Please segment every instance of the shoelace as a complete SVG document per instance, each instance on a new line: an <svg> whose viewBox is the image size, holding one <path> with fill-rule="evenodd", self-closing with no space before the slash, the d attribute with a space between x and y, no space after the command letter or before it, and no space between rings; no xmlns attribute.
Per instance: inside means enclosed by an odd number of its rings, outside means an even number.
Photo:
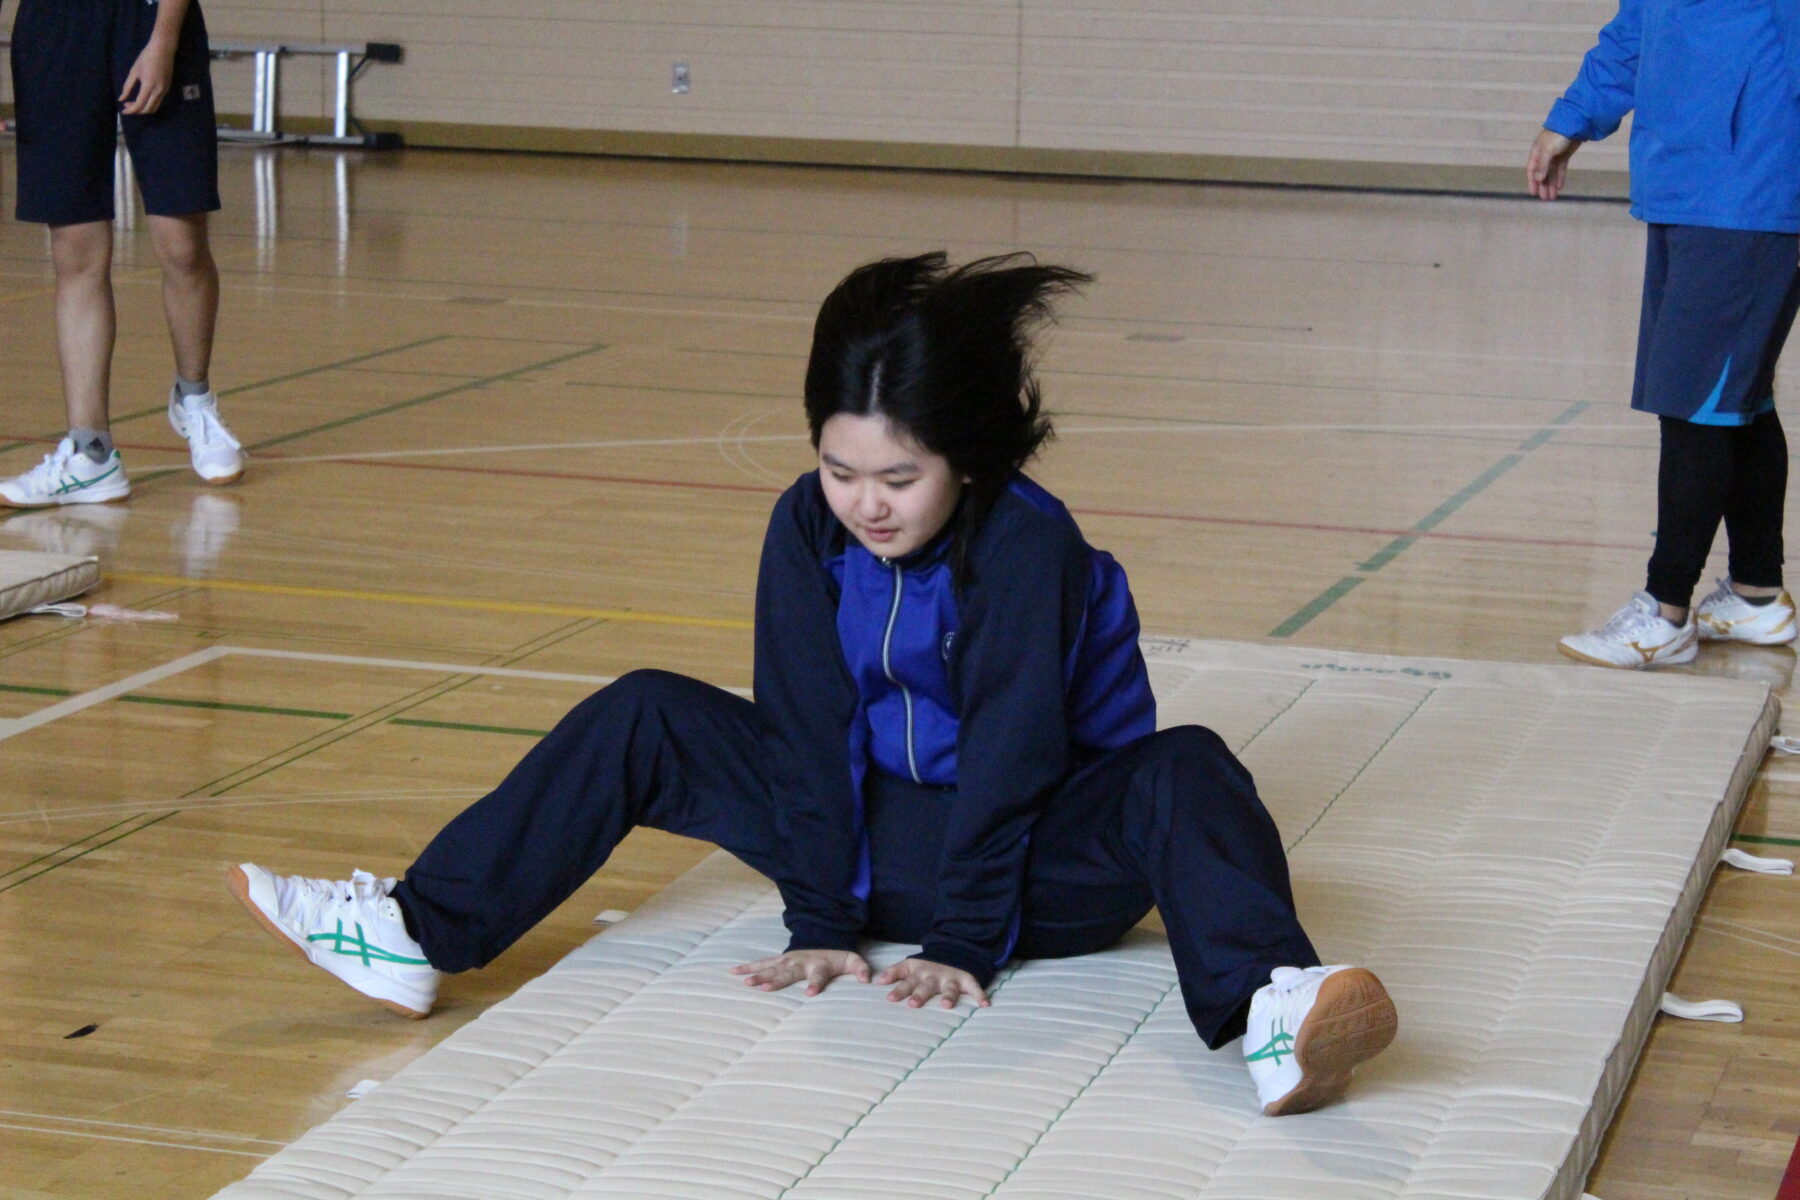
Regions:
<svg viewBox="0 0 1800 1200"><path fill-rule="evenodd" d="M217 416L216 409L211 406L188 408L184 405L190 424L190 435L195 437L203 445L210 445L216 442L222 442L234 449L241 449L241 443L227 431Z"/></svg>
<svg viewBox="0 0 1800 1200"><path fill-rule="evenodd" d="M386 898L387 893L383 882L366 871L356 870L349 881L332 881L295 876L286 877L286 882L294 895L295 905L308 923L323 909L336 904L374 904Z"/></svg>
<svg viewBox="0 0 1800 1200"><path fill-rule="evenodd" d="M1656 623L1662 620L1659 614L1651 614L1633 604L1613 614L1601 631L1602 635L1623 636L1634 636L1655 631L1657 627Z"/></svg>
<svg viewBox="0 0 1800 1200"><path fill-rule="evenodd" d="M1271 977L1271 987L1276 994L1286 994L1296 990L1308 982L1314 972L1322 971L1322 968L1276 968Z"/></svg>
<svg viewBox="0 0 1800 1200"><path fill-rule="evenodd" d="M1736 594L1732 589L1728 578L1720 578L1716 580L1717 587L1703 599L1698 607L1704 607L1730 599L1736 598Z"/></svg>
<svg viewBox="0 0 1800 1200"><path fill-rule="evenodd" d="M45 456L38 466L32 469L29 475L39 477L46 480L54 480L66 471L68 464L74 456L73 446L65 451L63 443L59 443L53 451ZM65 443L69 440L64 438Z"/></svg>

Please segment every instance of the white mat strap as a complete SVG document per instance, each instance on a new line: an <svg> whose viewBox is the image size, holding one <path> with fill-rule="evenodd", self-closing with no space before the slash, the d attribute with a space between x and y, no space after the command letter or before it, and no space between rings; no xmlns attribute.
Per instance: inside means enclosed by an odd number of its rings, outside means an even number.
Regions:
<svg viewBox="0 0 1800 1200"><path fill-rule="evenodd" d="M1660 1004L1660 1011L1668 1015L1683 1019L1735 1023L1742 1022L1744 1018L1742 1007L1734 1002L1722 999L1699 1001L1687 1001L1665 991Z"/></svg>
<svg viewBox="0 0 1800 1200"><path fill-rule="evenodd" d="M1787 755L1800 754L1800 738L1783 735L1778 735L1771 738L1770 748L1778 754Z"/></svg>
<svg viewBox="0 0 1800 1200"><path fill-rule="evenodd" d="M1794 873L1794 864L1792 860L1780 858L1757 856L1736 848L1728 848L1722 853L1721 862L1743 870L1770 875L1790 875Z"/></svg>

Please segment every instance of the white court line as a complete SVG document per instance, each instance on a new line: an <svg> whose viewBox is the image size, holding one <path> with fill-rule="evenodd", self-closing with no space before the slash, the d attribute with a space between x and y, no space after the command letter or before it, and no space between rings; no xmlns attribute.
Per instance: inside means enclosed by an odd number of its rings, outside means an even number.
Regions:
<svg viewBox="0 0 1800 1200"><path fill-rule="evenodd" d="M1171 423L1112 426L1057 426L1058 436L1097 434L1238 433L1398 432L1428 433L1457 433L1480 431L1534 434L1545 428L1542 422L1453 424L1437 423L1366 424L1336 423L1306 424L1274 423ZM300 463L594 449L616 449L667 446L718 446L727 435L723 434L670 438L621 439L410 449L286 457L277 460L283 463ZM1557 430L1582 433L1630 431L1644 432L1646 427L1640 423L1561 425ZM730 437L732 444L759 442L808 442L805 433Z"/></svg>
<svg viewBox="0 0 1800 1200"><path fill-rule="evenodd" d="M394 659L246 647L215 646L65 700L22 718L0 721L0 741L170 677L227 656L237 656L455 674L479 675L603 686L615 681L616 677L463 664ZM751 697L749 688L724 688L734 695Z"/></svg>
<svg viewBox="0 0 1800 1200"><path fill-rule="evenodd" d="M260 1138L247 1135L220 1133L205 1130L181 1129L62 1116L18 1110L0 1109L0 1116L71 1124L100 1126L106 1128L186 1136L242 1144L259 1144L278 1148L286 1146L286 1142Z"/></svg>
<svg viewBox="0 0 1800 1200"><path fill-rule="evenodd" d="M1722 936L1750 944L1762 949L1794 957L1800 958L1800 951L1784 946L1775 944L1718 927L1709 921L1701 920L1696 922L1696 927Z"/></svg>
<svg viewBox="0 0 1800 1200"><path fill-rule="evenodd" d="M613 682L616 677L541 671L513 668L342 655L248 647L218 647L223 654L285 660L318 662L408 670L424 670L442 673L490 675L504 677L590 684L600 686Z"/></svg>
<svg viewBox="0 0 1800 1200"><path fill-rule="evenodd" d="M65 1136L180 1149L200 1152L250 1157L261 1160L269 1157L271 1152L251 1151L140 1138L103 1134L80 1130L48 1128L0 1121L0 1128L20 1130L44 1135Z"/></svg>
<svg viewBox="0 0 1800 1200"><path fill-rule="evenodd" d="M1569 357L1413 348L1408 349L1311 342L1294 339L1259 339L1210 337L1204 334L1181 334L1181 344L1230 345L1340 353L1507 362L1541 362L1567 366L1631 367L1635 360ZM809 310L798 314L711 310L697 307L657 307L521 297L502 297L505 307L565 308L584 311L786 323L812 326L817 319L810 300L746 300L741 302L804 305ZM348 299L398 299L443 304L453 298L450 283L443 293L386 292L338 287L312 288L258 281L246 285L255 291L329 296ZM1072 313L1052 336L1124 340L1127 335L1115 331L1078 328L1084 317ZM1195 328L1192 324L1148 319L1104 318L1117 323L1128 323L1156 329ZM790 358L803 361L805 353L797 350ZM1308 331L1295 329L1288 331L1303 337Z"/></svg>
<svg viewBox="0 0 1800 1200"><path fill-rule="evenodd" d="M1710 924L1715 927L1740 931L1747 934L1751 934L1783 942L1800 948L1800 939L1791 938L1769 931L1717 918L1710 918Z"/></svg>
<svg viewBox="0 0 1800 1200"><path fill-rule="evenodd" d="M126 801L75 808L41 809L35 812L0 816L0 828L60 820L177 812L202 812L216 809L267 808L287 806L424 801L477 800L487 793L485 788L455 788L429 792L407 791L325 795L277 794L226 799L209 797L170 798L160 797L153 800Z"/></svg>
<svg viewBox="0 0 1800 1200"><path fill-rule="evenodd" d="M112 699L187 670L213 661L232 651L225 647L212 647L62 701L21 718L0 721L0 741Z"/></svg>

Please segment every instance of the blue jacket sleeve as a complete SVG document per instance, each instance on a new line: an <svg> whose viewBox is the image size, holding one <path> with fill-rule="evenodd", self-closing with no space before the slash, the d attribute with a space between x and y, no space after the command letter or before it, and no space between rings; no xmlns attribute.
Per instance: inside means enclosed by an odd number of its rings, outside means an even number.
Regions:
<svg viewBox="0 0 1800 1200"><path fill-rule="evenodd" d="M1600 140L1612 134L1635 105L1643 0L1622 0L1617 15L1600 32L1597 44L1588 52L1573 83L1551 109L1543 126L1566 137L1584 140Z"/></svg>
<svg viewBox="0 0 1800 1200"><path fill-rule="evenodd" d="M1790 95L1800 99L1800 0L1774 0L1777 33L1783 44L1783 57L1786 64Z"/></svg>
<svg viewBox="0 0 1800 1200"><path fill-rule="evenodd" d="M860 808L852 794L848 732L855 710L855 690L836 634L836 603L831 579L820 558L825 512L815 477L809 474L782 496L775 506L763 547L755 609L754 695L763 718L765 745L778 829L787 859L785 877L779 879L791 949L854 949L866 914L854 886L862 864Z"/></svg>
<svg viewBox="0 0 1800 1200"><path fill-rule="evenodd" d="M1079 626L1088 578L1086 550L1077 531L1019 503L991 513L972 550L973 581L963 596L955 676L959 695L958 794L948 822L933 922L920 952L923 958L968 970L984 987L1011 950L1021 898L1030 830L1044 802L1070 770L1070 733L1065 702L1064 660Z"/></svg>

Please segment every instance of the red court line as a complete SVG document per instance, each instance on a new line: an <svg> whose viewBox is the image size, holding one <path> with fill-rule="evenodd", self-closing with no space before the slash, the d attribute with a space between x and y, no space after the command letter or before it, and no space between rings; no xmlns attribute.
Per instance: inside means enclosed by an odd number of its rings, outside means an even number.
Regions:
<svg viewBox="0 0 1800 1200"><path fill-rule="evenodd" d="M1798 1141L1774 1200L1800 1200L1800 1141Z"/></svg>
<svg viewBox="0 0 1800 1200"><path fill-rule="evenodd" d="M1234 527L1284 529L1307 532L1345 533L1394 538L1398 537L1552 547L1641 550L1640 545L1567 539L1518 537L1505 535L1369 527L1145 511L1071 508L1076 515L1170 521ZM339 458L330 462L353 465L634 485L775 495L785 490L774 486L684 481L587 473L542 471L517 468L495 468L453 464L411 463L390 459ZM259 455L261 459L279 456Z"/></svg>
<svg viewBox="0 0 1800 1200"><path fill-rule="evenodd" d="M186 443L151 444L119 441L115 440L114 447L123 450L139 450L149 452L178 453L186 453ZM61 440L61 436L16 435L0 432L0 441L23 443L35 443L50 446L54 446Z"/></svg>
<svg viewBox="0 0 1800 1200"><path fill-rule="evenodd" d="M1231 527L1277 529L1311 532L1549 547L1641 551L1642 545L1585 540L1358 526L1147 511L1071 508L1075 515L1182 522ZM774 486L675 480L575 472L562 472L452 464L404 462L396 459L363 459L348 457L313 461L358 466L544 479L770 495L778 495L783 489ZM115 442L118 448L179 453L179 448ZM261 461L279 461L288 456L263 451L254 457ZM19 437L12 440L52 443L55 439ZM0 440L10 436L0 432Z"/></svg>

